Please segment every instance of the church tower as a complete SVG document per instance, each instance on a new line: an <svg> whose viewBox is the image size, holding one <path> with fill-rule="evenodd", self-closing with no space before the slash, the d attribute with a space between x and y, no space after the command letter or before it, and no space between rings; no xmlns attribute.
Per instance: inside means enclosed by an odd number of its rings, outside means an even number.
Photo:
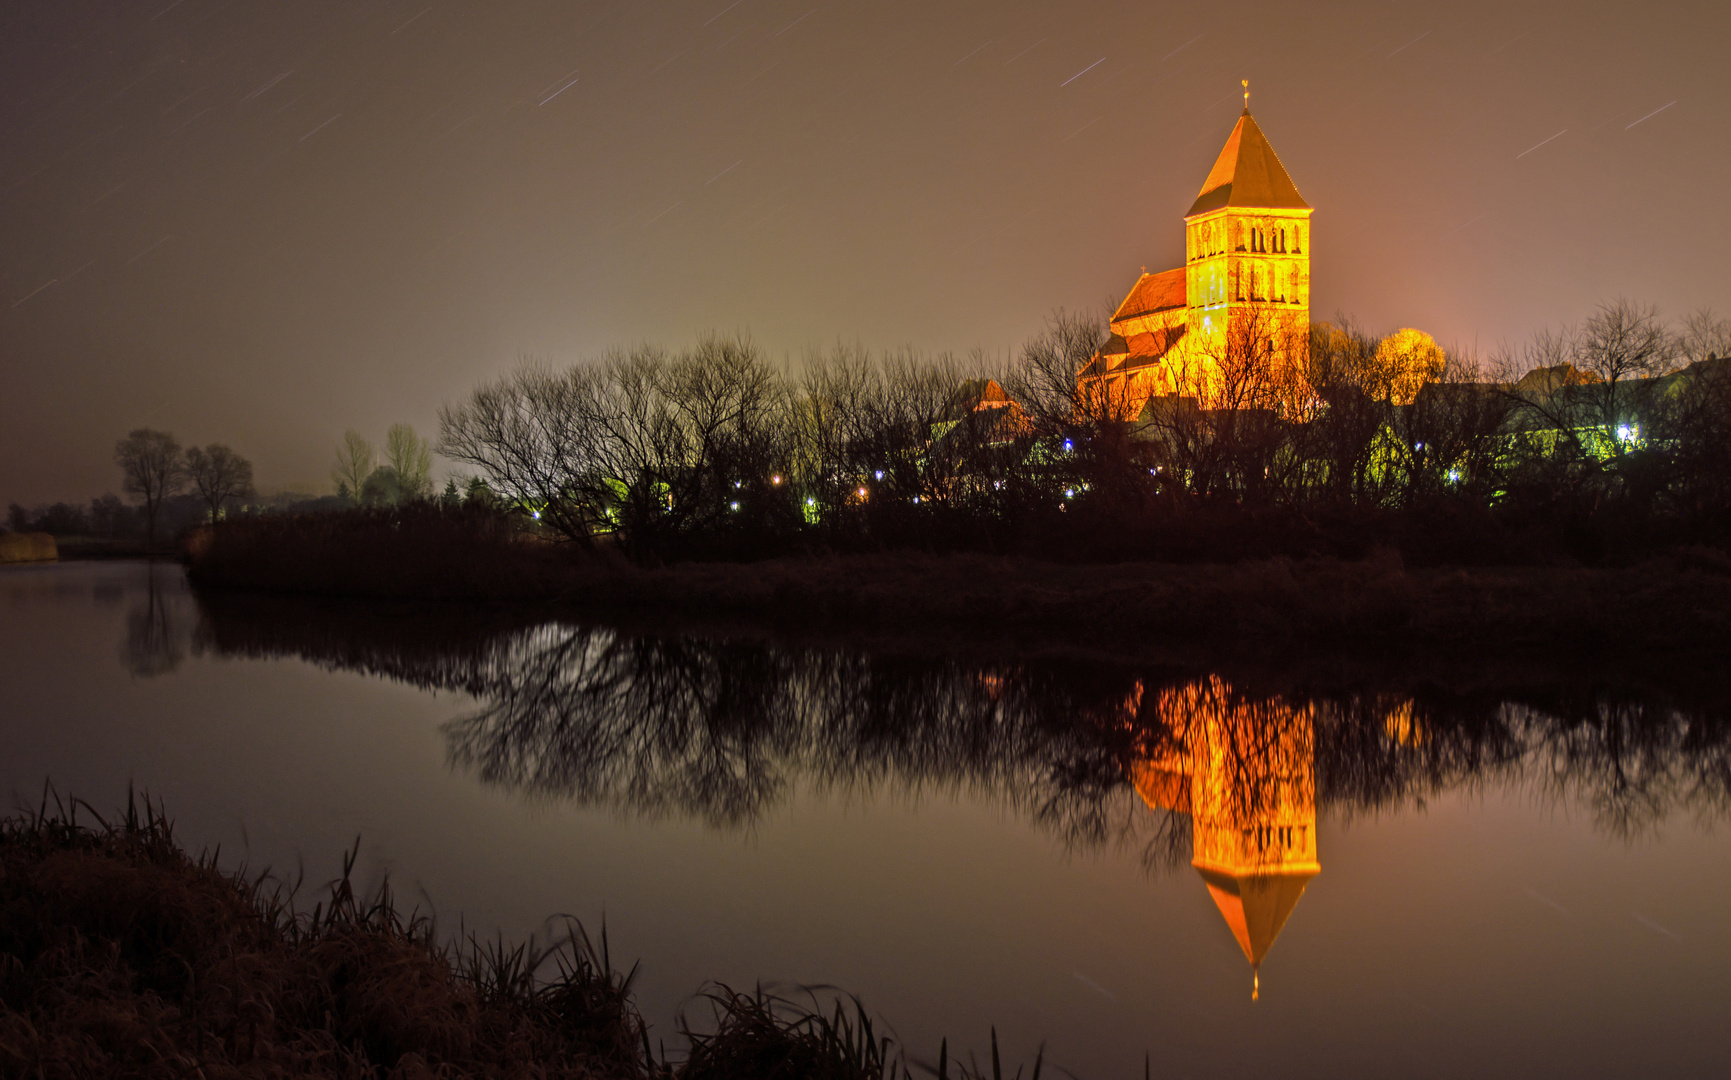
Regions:
<svg viewBox="0 0 1731 1080"><path fill-rule="evenodd" d="M1310 279L1310 218L1313 208L1305 202L1248 108L1247 82L1245 107L1184 220L1186 233L1187 336L1204 351L1212 351L1208 339L1233 327L1250 328L1296 344L1308 334Z"/></svg>
<svg viewBox="0 0 1731 1080"><path fill-rule="evenodd" d="M1233 394L1237 406L1284 408L1282 370L1308 350L1310 285L1311 207L1305 202L1249 110L1247 81L1244 109L1185 218L1186 265L1159 273L1143 272L1110 319L1110 337L1078 375L1078 392L1091 410L1126 420L1147 419L1156 394L1170 410L1180 398L1202 408L1216 408L1222 396L1224 369L1264 376L1255 395Z"/></svg>

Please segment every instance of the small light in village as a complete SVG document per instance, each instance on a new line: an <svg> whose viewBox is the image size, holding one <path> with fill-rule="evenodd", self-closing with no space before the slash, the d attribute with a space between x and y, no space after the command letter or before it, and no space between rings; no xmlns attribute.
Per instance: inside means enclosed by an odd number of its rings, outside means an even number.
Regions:
<svg viewBox="0 0 1731 1080"><path fill-rule="evenodd" d="M779 486L782 481L781 475L773 475L772 478L772 484Z"/></svg>

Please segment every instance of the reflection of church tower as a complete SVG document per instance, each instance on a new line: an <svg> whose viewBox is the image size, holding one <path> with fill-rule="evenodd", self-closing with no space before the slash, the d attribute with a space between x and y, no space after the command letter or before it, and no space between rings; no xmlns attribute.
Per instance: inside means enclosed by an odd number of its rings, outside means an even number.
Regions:
<svg viewBox="0 0 1731 1080"><path fill-rule="evenodd" d="M1255 702L1238 699L1221 679L1213 678L1163 693L1159 711L1174 736L1163 752L1133 765L1132 781L1148 804L1192 816L1194 865L1254 970L1260 965L1310 881L1320 870L1316 851L1313 722L1309 709L1295 709L1275 700Z"/></svg>

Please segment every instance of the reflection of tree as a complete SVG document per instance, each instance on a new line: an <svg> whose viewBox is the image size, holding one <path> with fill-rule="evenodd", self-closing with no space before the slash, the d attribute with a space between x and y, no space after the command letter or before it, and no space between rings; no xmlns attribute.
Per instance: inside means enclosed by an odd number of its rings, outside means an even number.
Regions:
<svg viewBox="0 0 1731 1080"><path fill-rule="evenodd" d="M199 645L227 654L299 656L322 666L380 674L425 687L461 690L478 699L473 711L445 726L451 760L484 782L535 795L640 814L688 816L725 827L745 827L801 786L845 794L968 790L1001 800L1072 847L1137 844L1153 866L1180 864L1192 856L1191 819L1175 810L1149 813L1130 785L1137 764L1181 749L1198 736L1183 716L1210 713L1231 718L1223 787L1237 801L1230 813L1256 814L1308 784L1315 812L1350 817L1414 806L1459 789L1522 788L1592 812L1603 831L1620 836L1636 834L1681 811L1714 819L1731 812L1731 712L1718 700L1685 708L1643 695L1517 687L1466 692L1234 685L1193 675L1041 662L986 666L950 660L696 637L651 637L508 614L230 597L200 597ZM1295 752L1314 756L1309 773L1280 764ZM1286 796L1260 778L1288 775ZM1304 739L1287 729L1302 718Z"/></svg>
<svg viewBox="0 0 1731 1080"><path fill-rule="evenodd" d="M727 822L748 821L776 798L786 785L785 763L802 728L796 696L786 691L794 672L777 656L764 650L719 648L678 640L659 642L554 623L511 637L487 663L491 677L481 710L445 726L452 759L487 782L539 795L555 795L581 803L623 806L650 813L675 811Z"/></svg>
<svg viewBox="0 0 1731 1080"><path fill-rule="evenodd" d="M551 624L513 636L486 664L492 676L480 710L445 727L453 760L486 781L528 792L652 814L679 813L726 825L744 825L773 806L798 779L824 789L863 793L884 786L987 789L1023 802L1036 798L1040 766L1068 756L1053 744L1085 742L1091 737L1028 700L1024 680L932 663L880 661L854 653L776 649L726 642L632 637L605 630ZM1035 813L1062 819L1068 807L1050 796Z"/></svg>
<svg viewBox="0 0 1731 1080"><path fill-rule="evenodd" d="M179 618L159 576L159 564L152 562L148 565L145 601L132 605L127 614L127 634L121 649L121 662L134 676L151 677L167 673L177 668L184 658L190 637L190 627Z"/></svg>
<svg viewBox="0 0 1731 1080"><path fill-rule="evenodd" d="M1683 714L1668 704L1594 693L1579 699L1565 699L1547 713L1522 704L1509 707L1509 721L1531 748L1529 770L1537 787L1556 802L1588 806L1601 830L1629 840L1652 832L1672 814L1684 809L1706 820L1724 817L1731 808L1731 739L1722 714L1717 723Z"/></svg>

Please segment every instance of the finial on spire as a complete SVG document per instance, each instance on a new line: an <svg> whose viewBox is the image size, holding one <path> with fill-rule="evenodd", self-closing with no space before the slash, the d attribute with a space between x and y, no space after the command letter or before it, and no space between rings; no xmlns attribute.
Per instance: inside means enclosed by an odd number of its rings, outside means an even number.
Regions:
<svg viewBox="0 0 1731 1080"><path fill-rule="evenodd" d="M1259 999L1259 970L1253 967L1253 987L1252 1000L1255 1001Z"/></svg>
<svg viewBox="0 0 1731 1080"><path fill-rule="evenodd" d="M1248 111L1248 102L1249 96L1248 83L1248 79L1241 79L1241 85L1243 86L1244 108L1247 113Z"/></svg>

